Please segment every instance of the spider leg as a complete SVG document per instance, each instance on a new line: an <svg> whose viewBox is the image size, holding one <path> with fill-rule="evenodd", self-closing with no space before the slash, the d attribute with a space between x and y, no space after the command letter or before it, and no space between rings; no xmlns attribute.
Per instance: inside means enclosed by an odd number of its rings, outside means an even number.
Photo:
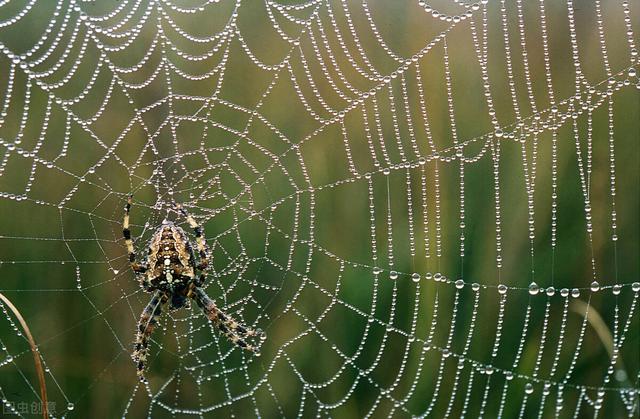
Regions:
<svg viewBox="0 0 640 419"><path fill-rule="evenodd" d="M177 208L180 212L185 218L192 229L193 229L196 236L196 240L197 248L200 260L197 266L196 266L198 270L205 270L208 265L208 258L209 250L204 237L204 230L188 212L184 208L181 204L177 204Z"/></svg>
<svg viewBox="0 0 640 419"><path fill-rule="evenodd" d="M205 283L206 279L206 274L203 272L202 271L198 278L194 281L194 285L198 287L202 286Z"/></svg>
<svg viewBox="0 0 640 419"><path fill-rule="evenodd" d="M144 374L148 352L148 344L149 338L158 323L157 319L162 314L162 307L167 303L167 296L158 291L144 309L137 325L137 330L132 358L136 364L138 377L141 381L145 381Z"/></svg>
<svg viewBox="0 0 640 419"><path fill-rule="evenodd" d="M131 232L129 226L129 213L131 206L132 200L132 196L130 195L127 200L127 203L125 207L125 213L123 223L123 235L125 239L125 243L127 247L128 255L130 264L134 272L139 273L143 273L147 270L147 266L136 261L136 255L131 236Z"/></svg>
<svg viewBox="0 0 640 419"><path fill-rule="evenodd" d="M263 336L263 332L258 329L252 329L240 324L230 316L224 313L217 307L215 303L202 289L195 287L193 290L192 296L209 320L211 320L218 329L226 336L229 341L243 349L256 353L258 352L258 347L247 343L246 338L256 336Z"/></svg>

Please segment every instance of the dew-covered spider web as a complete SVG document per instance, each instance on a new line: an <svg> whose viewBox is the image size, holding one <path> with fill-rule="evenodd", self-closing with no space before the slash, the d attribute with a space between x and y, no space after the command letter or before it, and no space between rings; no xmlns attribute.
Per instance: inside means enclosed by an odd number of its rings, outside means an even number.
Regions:
<svg viewBox="0 0 640 419"><path fill-rule="evenodd" d="M640 227L640 92L638 45L640 6L635 1L423 0L172 0L87 1L1 0L0 13L0 291L13 301L31 327L43 362L52 416L87 417L638 417L640 390ZM122 235L123 210L127 195L133 194L132 231L138 256L144 256L152 233L165 218L189 227L174 209L178 202L203 226L212 258L205 289L218 306L248 326L264 329L266 337L259 357L231 345L194 306L163 315L151 342L146 384L138 382L131 356L136 323L151 295L141 290L129 265ZM29 416L42 407L30 349L15 318L4 305L0 321L0 391L3 415Z"/></svg>

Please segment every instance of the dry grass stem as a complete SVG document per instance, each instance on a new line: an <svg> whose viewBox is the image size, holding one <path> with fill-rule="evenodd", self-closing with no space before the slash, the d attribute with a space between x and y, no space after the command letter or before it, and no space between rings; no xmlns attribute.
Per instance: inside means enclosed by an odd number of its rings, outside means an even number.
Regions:
<svg viewBox="0 0 640 419"><path fill-rule="evenodd" d="M7 297L0 293L0 299L14 314L20 323L29 342L34 359L35 368L39 379L42 408L42 414L45 419L49 418L47 398L46 386L44 374L39 354L35 342L28 326L18 309L15 307Z"/></svg>

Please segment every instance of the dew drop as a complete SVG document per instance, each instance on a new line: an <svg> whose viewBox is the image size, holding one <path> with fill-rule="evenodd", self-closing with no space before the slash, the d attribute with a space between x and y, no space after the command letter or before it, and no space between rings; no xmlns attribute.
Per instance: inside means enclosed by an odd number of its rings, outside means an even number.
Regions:
<svg viewBox="0 0 640 419"><path fill-rule="evenodd" d="M618 295L619 295L621 291L621 287L619 284L615 284L612 289L612 293L617 296Z"/></svg>
<svg viewBox="0 0 640 419"><path fill-rule="evenodd" d="M535 283L537 282L532 282L529 286L528 288L529 292L530 295L534 296L538 294L540 290L539 286Z"/></svg>
<svg viewBox="0 0 640 419"><path fill-rule="evenodd" d="M591 291L594 292L598 292L600 290L600 286L598 282L597 281L593 281L590 286Z"/></svg>

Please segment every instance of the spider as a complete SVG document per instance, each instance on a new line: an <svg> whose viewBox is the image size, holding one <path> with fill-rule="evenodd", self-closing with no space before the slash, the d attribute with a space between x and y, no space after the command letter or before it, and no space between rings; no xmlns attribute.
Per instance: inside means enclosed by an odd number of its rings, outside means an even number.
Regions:
<svg viewBox="0 0 640 419"><path fill-rule="evenodd" d="M148 352L148 341L158 322L158 319L167 305L171 311L190 306L189 302L192 298L215 327L234 344L243 349L256 353L258 348L248 343L246 338L259 336L263 341L265 336L262 331L244 326L219 309L214 302L202 289L206 279L206 269L209 264L209 252L202 229L195 220L180 204L176 205L177 209L194 231L196 238L197 260L192 246L184 230L173 222L165 220L152 236L148 245L148 254L141 262L137 261L129 226L129 214L133 196L129 196L126 204L123 225L123 233L131 267L138 278L141 286L148 293L154 292L152 299L144 309L138 322L132 358L136 364L139 380L145 381L144 373Z"/></svg>

